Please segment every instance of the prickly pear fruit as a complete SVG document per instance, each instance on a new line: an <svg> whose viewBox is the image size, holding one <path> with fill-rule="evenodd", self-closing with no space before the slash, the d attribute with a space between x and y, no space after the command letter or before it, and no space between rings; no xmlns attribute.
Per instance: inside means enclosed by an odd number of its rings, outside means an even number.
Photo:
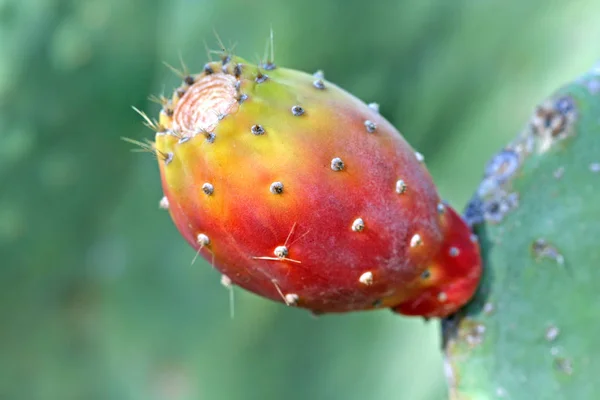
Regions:
<svg viewBox="0 0 600 400"><path fill-rule="evenodd" d="M222 61L207 63L202 73L187 76L170 99L164 99L155 141L166 204L173 220L184 238L232 283L264 297L321 313L387 308L404 314L431 317L446 316L467 302L475 291L481 272L479 248L468 227L453 209L441 202L421 155L415 152L394 127L379 114L376 105L367 105L323 78L322 74L311 75L269 64L254 66L240 58L224 55Z"/></svg>

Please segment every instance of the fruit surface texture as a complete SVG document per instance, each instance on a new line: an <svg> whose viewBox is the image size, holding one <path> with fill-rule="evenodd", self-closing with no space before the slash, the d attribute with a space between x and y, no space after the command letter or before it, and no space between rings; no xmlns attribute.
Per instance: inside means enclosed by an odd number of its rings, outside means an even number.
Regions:
<svg viewBox="0 0 600 400"><path fill-rule="evenodd" d="M170 99L163 99L154 146L158 156L164 194L163 203L183 237L232 284L267 298L311 310L316 314L387 308L403 314L430 317L446 316L465 304L475 291L481 272L478 242L459 215L441 200L423 159L379 112L376 103L368 105L326 80L320 71L314 75L278 67L271 63L253 65L240 58L223 55L222 61L207 63L200 74L183 76L183 82Z"/></svg>

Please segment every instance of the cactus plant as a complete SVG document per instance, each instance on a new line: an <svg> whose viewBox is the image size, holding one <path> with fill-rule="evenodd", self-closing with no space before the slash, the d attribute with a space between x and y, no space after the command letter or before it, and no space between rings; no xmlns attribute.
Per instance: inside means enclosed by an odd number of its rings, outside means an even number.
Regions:
<svg viewBox="0 0 600 400"><path fill-rule="evenodd" d="M487 166L485 176L465 214L480 238L484 260L484 278L475 298L458 314L444 322L445 350L451 399L594 399L600 392L600 384L597 378L600 361L595 355L600 336L597 311L600 307L597 283L600 279L600 245L600 208L597 200L600 196L600 68L596 68L576 81L563 87L540 105L519 137L494 157Z"/></svg>
<svg viewBox="0 0 600 400"><path fill-rule="evenodd" d="M200 74L191 75L181 71L183 82L170 99L158 99L163 106L157 123L146 118L148 125L157 130L154 148L158 157L165 197L161 202L186 240L221 272L226 285L234 284L267 298L308 309L317 314L383 308L390 308L402 314L441 317L453 313L473 295L480 276L481 266L478 246L464 220L449 206L441 201L422 158L379 113L376 104L367 105L326 80L321 72L312 75L278 67L270 60L256 66L223 50L221 61L207 63Z"/></svg>

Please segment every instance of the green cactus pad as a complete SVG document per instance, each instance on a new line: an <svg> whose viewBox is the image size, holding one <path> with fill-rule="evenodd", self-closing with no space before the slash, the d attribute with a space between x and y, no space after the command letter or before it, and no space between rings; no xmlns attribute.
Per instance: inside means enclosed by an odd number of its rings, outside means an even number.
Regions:
<svg viewBox="0 0 600 400"><path fill-rule="evenodd" d="M558 91L538 107L521 135L492 159L486 168L485 177L465 214L478 236L482 246L485 268L484 280L475 299L453 319L444 321L446 368L452 399L591 399L600 397L600 359L596 355L600 340L600 291L598 287L600 278L600 67Z"/></svg>

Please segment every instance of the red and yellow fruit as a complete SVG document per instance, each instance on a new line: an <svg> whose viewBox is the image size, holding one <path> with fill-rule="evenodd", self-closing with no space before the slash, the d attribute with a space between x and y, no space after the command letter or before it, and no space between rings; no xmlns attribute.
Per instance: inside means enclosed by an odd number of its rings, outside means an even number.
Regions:
<svg viewBox="0 0 600 400"><path fill-rule="evenodd" d="M164 193L172 219L185 239L234 284L264 297L321 313L390 308L403 314L439 317L453 313L473 295L481 274L479 248L468 227L453 209L442 203L420 155L414 151L394 127L379 114L375 106L369 106L321 77L268 65L260 68L241 59L227 56L222 61L207 64L202 73L188 76L162 108L155 144L157 150Z"/></svg>

